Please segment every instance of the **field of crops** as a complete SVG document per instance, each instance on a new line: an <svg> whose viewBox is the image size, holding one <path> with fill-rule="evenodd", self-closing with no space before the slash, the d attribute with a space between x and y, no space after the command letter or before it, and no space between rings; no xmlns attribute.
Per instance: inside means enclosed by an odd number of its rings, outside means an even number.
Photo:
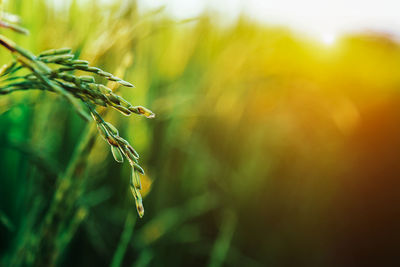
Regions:
<svg viewBox="0 0 400 267"><path fill-rule="evenodd" d="M112 109L98 108L104 119L117 127L120 133L138 152L145 175L141 176L144 216L139 218L129 184L131 169L127 162L120 164L115 161L108 145L95 130L95 123L84 121L69 102L60 95L40 90L30 90L0 95L0 266L347 266L389 266L398 261L400 196L400 45L390 36L376 32L360 32L343 36L330 47L283 28L261 25L244 16L229 25L220 25L216 16L206 13L194 20L180 21L168 16L162 9L139 12L135 1L116 1L112 4L102 4L98 1L67 1L62 5L55 5L55 1L33 0L5 1L3 9L21 17L23 26L31 32L26 36L0 27L0 33L35 54L51 48L71 47L74 55L133 84L136 88L124 87L103 78L99 80L133 105L146 106L157 115L151 120L134 114L128 117ZM13 57L0 45L0 65L8 63Z"/></svg>

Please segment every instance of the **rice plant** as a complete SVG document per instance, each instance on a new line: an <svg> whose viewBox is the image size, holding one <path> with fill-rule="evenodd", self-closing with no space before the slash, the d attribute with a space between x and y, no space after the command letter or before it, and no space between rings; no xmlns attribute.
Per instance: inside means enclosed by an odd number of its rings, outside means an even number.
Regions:
<svg viewBox="0 0 400 267"><path fill-rule="evenodd" d="M387 261L398 258L390 237L396 232L396 198L399 194L399 168L397 152L399 128L400 47L386 36L368 35L345 36L329 47L271 25L261 25L244 17L232 24L218 24L218 14L205 13L198 20L184 24L167 14L143 10L135 0L83 1L14 0L4 3L6 10L19 15L23 21L10 14L3 16L1 33L20 47L27 49L51 71L64 68L59 77L39 73L73 97L90 123L82 120L69 100L46 85L27 67L2 77L0 90L19 89L0 96L0 266L272 266L339 266L347 259L370 260L376 247L388 249ZM139 219L128 184L132 170L139 174L147 215ZM149 123L144 116L120 116L133 110L122 100L116 102L113 96L123 98L134 105L151 105L159 117ZM97 73L78 69L65 70L74 67L96 66L134 84L139 90L132 89ZM0 66L14 60L17 66L24 66L16 58L20 55L0 45ZM27 76L40 88L4 87L10 84L24 82L25 78L5 81L8 77ZM141 169L130 166L129 161L135 162L135 154L121 138L127 140L140 155L139 164L147 173L140 176ZM72 51L59 54L49 48L72 47ZM24 35L20 25L28 27L33 37ZM21 57L36 68L36 63Z"/></svg>
<svg viewBox="0 0 400 267"><path fill-rule="evenodd" d="M125 157L132 168L130 183L130 188L135 199L137 211L141 218L144 214L144 209L142 201L140 175L144 175L144 169L138 164L139 155L127 140L119 136L118 130L110 123L105 121L100 113L96 111L96 107L112 107L127 116L133 114L142 115L148 118L152 118L156 115L147 108L140 106L134 106L120 96L116 94L108 87L99 82L99 77L126 87L134 87L132 84L101 69L90 65L88 61L79 59L72 53L72 49L68 48L53 49L44 51L37 55L21 47L5 36L0 34L0 45L11 53L13 57L13 61L1 67L0 72L0 95L5 95L18 91L35 89L52 92L63 96L74 108L84 120L90 120L90 114L97 126L99 133L110 146L113 157L117 162L122 163ZM28 34L28 31L15 23L19 21L17 16L3 12L0 21L0 26L22 34ZM85 72L93 75L78 75L77 72Z"/></svg>

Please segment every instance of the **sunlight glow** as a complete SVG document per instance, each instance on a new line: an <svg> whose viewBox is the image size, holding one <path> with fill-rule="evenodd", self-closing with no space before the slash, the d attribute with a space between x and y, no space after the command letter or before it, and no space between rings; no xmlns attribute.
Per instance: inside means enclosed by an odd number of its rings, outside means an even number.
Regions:
<svg viewBox="0 0 400 267"><path fill-rule="evenodd" d="M329 46L334 44L336 40L336 35L332 33L324 33L320 36L321 38L321 40L324 44L329 45Z"/></svg>
<svg viewBox="0 0 400 267"><path fill-rule="evenodd" d="M159 0L138 0L140 5L145 8L155 8L164 5L167 7L166 11L179 19L185 19L200 15L205 10L220 14L226 19L231 21L243 14L252 19L271 25L277 25L289 27L289 28L318 38L321 32L333 32L339 35L347 32L369 30L373 30L387 32L396 35L400 35L400 18L397 13L400 8L400 1L396 0L383 0L379 1L367 0L342 0L330 1L308 0L297 1L291 0L272 1L260 0L171 0L167 1ZM327 44L331 44L333 37L326 37Z"/></svg>

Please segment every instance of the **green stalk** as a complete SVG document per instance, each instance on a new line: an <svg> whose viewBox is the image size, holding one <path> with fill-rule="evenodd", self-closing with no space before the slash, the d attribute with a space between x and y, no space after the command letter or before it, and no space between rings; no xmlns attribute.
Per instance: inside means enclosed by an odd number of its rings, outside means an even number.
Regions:
<svg viewBox="0 0 400 267"><path fill-rule="evenodd" d="M84 173L86 166L87 157L94 144L95 138L94 133L96 129L92 123L85 131L82 138L73 156L65 173L59 177L58 185L54 194L53 200L41 226L39 227L38 242L32 250L36 250L35 257L32 262L26 261L22 261L35 266L54 266L61 253L60 245L58 240L64 231L62 223L69 220L75 216L76 203L82 191L81 186L85 183ZM75 225L75 231L77 226Z"/></svg>
<svg viewBox="0 0 400 267"><path fill-rule="evenodd" d="M219 234L214 244L211 254L208 267L217 267L222 266L227 254L229 250L230 244L236 227L237 219L235 214L231 210L227 210L223 215Z"/></svg>
<svg viewBox="0 0 400 267"><path fill-rule="evenodd" d="M110 266L113 267L120 267L122 263L125 254L132 236L134 227L136 222L136 215L131 212L127 215L124 228L119 241L118 246L115 252Z"/></svg>

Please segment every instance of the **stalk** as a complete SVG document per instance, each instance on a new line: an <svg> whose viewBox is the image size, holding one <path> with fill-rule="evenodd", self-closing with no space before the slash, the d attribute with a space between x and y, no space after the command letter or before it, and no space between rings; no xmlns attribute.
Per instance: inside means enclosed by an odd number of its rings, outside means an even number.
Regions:
<svg viewBox="0 0 400 267"><path fill-rule="evenodd" d="M95 127L91 124L84 132L83 136L64 174L59 177L58 181L58 185L54 194L52 203L46 215L42 224L39 229L38 242L35 247L36 253L32 253L37 257L33 261L33 266L54 266L61 251L59 242L57 242L58 238L65 230L62 223L67 222L74 217L76 210L81 210L75 206L86 180L84 173L87 165L87 157L93 147L95 140Z"/></svg>

